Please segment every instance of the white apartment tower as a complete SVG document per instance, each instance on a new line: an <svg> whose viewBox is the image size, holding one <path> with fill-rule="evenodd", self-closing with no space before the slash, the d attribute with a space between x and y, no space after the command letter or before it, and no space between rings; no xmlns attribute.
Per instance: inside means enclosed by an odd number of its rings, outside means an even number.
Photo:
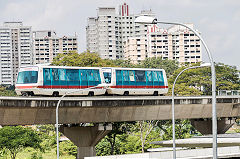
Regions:
<svg viewBox="0 0 240 159"><path fill-rule="evenodd" d="M125 41L124 46L124 59L129 60L133 63L139 63L143 60L148 57L160 57L163 59L167 59L176 60L180 63L194 63L201 62L202 60L201 47L201 43L199 38L192 32L188 29L184 27L177 26L173 26L167 29L158 28L157 25L148 26L147 33L147 37L132 37ZM193 28L193 24L186 24L190 27Z"/></svg>
<svg viewBox="0 0 240 159"><path fill-rule="evenodd" d="M124 60L130 60L132 64L137 64L144 60L145 60L146 56L147 48L146 42L146 38L144 37L129 37L124 43Z"/></svg>
<svg viewBox="0 0 240 159"><path fill-rule="evenodd" d="M155 16L151 10L147 11L143 11L137 15L131 15L129 11L129 6L125 3L119 7L119 14L116 14L116 11L114 7L102 7L98 8L98 13L96 18L92 17L88 18L88 24L86 28L87 49L91 52L95 52L99 53L100 57L105 59L109 58L110 59L123 59L123 43L130 37L146 37L147 33L147 25L142 25L134 23L136 17L140 15L151 16Z"/></svg>
<svg viewBox="0 0 240 159"><path fill-rule="evenodd" d="M67 37L66 36L59 38L54 31L49 30L45 30L43 31L35 31L33 32L34 56L34 62L32 63L37 64L50 63L52 62L54 57L55 57L60 53L67 53L70 51L77 51L77 36Z"/></svg>
<svg viewBox="0 0 240 159"><path fill-rule="evenodd" d="M0 28L0 61L1 59L0 68L0 84L7 85L14 85L16 81L18 71L19 67L26 65L31 65L33 61L32 50L32 31L30 26L23 26L23 22L4 22L2 27L1 25Z"/></svg>
<svg viewBox="0 0 240 159"><path fill-rule="evenodd" d="M167 29L163 29L159 28L155 25L153 25L149 27L147 37L147 57L161 57L164 59L168 59L175 60L175 59L180 63L194 63L201 62L202 60L201 47L201 43L199 38L192 32L188 29L182 26L173 26ZM185 24L187 25L191 28L193 28L193 24Z"/></svg>

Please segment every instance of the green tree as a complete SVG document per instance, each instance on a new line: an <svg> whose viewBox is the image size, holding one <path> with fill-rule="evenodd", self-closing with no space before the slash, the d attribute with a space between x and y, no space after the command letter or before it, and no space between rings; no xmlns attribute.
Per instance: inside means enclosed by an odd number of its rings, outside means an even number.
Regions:
<svg viewBox="0 0 240 159"><path fill-rule="evenodd" d="M71 66L88 67L108 67L115 66L112 60L106 59L101 59L99 55L96 53L85 52L80 54L79 54L76 52L70 52L66 54L58 54L58 56L53 59L52 65L65 66Z"/></svg>
<svg viewBox="0 0 240 159"><path fill-rule="evenodd" d="M5 87L4 86L0 86L0 96L16 96L16 94L14 90L9 90Z"/></svg>
<svg viewBox="0 0 240 159"><path fill-rule="evenodd" d="M117 67L133 68L141 67L141 65L137 64L132 64L130 60L126 60L116 59L118 60L113 60L113 64Z"/></svg>
<svg viewBox="0 0 240 159"><path fill-rule="evenodd" d="M75 145L70 141L64 141L60 143L60 154L63 155L71 155L77 157L77 146Z"/></svg>
<svg viewBox="0 0 240 159"><path fill-rule="evenodd" d="M147 149L152 148L159 147L156 145L150 144L150 142L162 140L159 131L159 127L158 129L157 125L159 121L138 121L140 122L135 122L137 123L133 125L130 132L128 132L128 135L125 142L122 142L122 147L120 151L126 153L124 154L135 153L142 153L147 151Z"/></svg>
<svg viewBox="0 0 240 159"><path fill-rule="evenodd" d="M0 148L9 150L11 158L14 159L16 158L16 154L22 150L24 148L28 147L32 147L36 149L40 149L41 151L41 145L40 147L41 140L37 133L33 130L30 128L25 128L21 126L6 126L0 129Z"/></svg>
<svg viewBox="0 0 240 159"><path fill-rule="evenodd" d="M189 120L176 120L175 123L175 129L176 139L181 139L188 138L196 134L199 134L196 129L192 126ZM161 136L163 140L171 140L172 138L172 120L162 120L164 121L159 121L158 126L160 130L160 134L162 134Z"/></svg>
<svg viewBox="0 0 240 159"><path fill-rule="evenodd" d="M137 125L138 131L136 132L139 132L139 136L141 141L141 150L143 154L145 151L145 149L146 143L150 142L147 140L153 140L150 138L149 137L153 130L157 125L159 121L157 120L151 120L149 121L138 121L136 125Z"/></svg>
<svg viewBox="0 0 240 159"><path fill-rule="evenodd" d="M120 153L119 144L120 143L125 141L126 137L123 138L125 135L130 129L134 123L135 122L114 122L116 123L112 123L113 130L108 134L105 136L104 140L101 141L97 146L97 155L103 155L103 154L107 155L111 155L118 154Z"/></svg>
<svg viewBox="0 0 240 159"><path fill-rule="evenodd" d="M42 139L41 146L45 151L50 150L51 150L51 148L55 147L56 143L56 133L54 125L48 124L44 125L37 125L37 127L39 134L40 138Z"/></svg>
<svg viewBox="0 0 240 159"><path fill-rule="evenodd" d="M210 95L211 93L211 70L208 66L203 68L191 69L186 71L182 74L179 77L176 83L175 90L176 88L176 94L181 95ZM240 88L239 73L239 72L235 66L231 66L222 64L223 63L219 63L215 65L216 71L216 90L237 90ZM170 88L174 81L176 77L182 70L186 68L187 67L182 67L177 70L174 73L168 80ZM171 89L170 89L168 94L171 94Z"/></svg>
<svg viewBox="0 0 240 159"><path fill-rule="evenodd" d="M156 57L158 58L152 57L154 58L148 58L141 62L140 67L145 68L157 68L164 69L166 72L167 76L168 76L172 75L174 71L178 69L179 65L179 63L178 62L174 60L162 59L162 57Z"/></svg>

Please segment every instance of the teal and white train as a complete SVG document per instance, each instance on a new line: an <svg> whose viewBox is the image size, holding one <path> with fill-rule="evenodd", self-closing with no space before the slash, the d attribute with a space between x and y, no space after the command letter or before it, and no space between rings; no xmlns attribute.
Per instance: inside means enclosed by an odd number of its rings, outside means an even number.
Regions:
<svg viewBox="0 0 240 159"><path fill-rule="evenodd" d="M96 95L103 95L107 94L118 95L165 95L168 91L168 85L165 71L162 69L129 68L118 68L110 67L112 68L89 67L78 67L60 66L39 65L20 67L17 80L15 87L16 87L16 92L18 95L29 96L37 95L60 96L66 93L70 95L87 95L91 96Z"/></svg>

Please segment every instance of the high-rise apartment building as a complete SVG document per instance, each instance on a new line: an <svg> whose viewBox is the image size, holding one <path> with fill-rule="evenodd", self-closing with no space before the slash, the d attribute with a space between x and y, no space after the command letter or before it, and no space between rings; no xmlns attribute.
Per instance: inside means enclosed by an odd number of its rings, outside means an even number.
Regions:
<svg viewBox="0 0 240 159"><path fill-rule="evenodd" d="M140 63L141 61L145 60L145 59L147 55L147 45L146 38L144 37L129 37L124 43L124 60L129 60L134 64Z"/></svg>
<svg viewBox="0 0 240 159"><path fill-rule="evenodd" d="M136 17L140 15L150 16L155 17L151 10L143 11L139 14L135 15L131 15L129 11L129 6L125 3L119 7L119 13L117 14L114 7L102 7L98 8L97 17L92 17L88 18L88 24L86 28L87 49L91 52L95 52L99 53L100 57L105 59L109 58L110 59L123 59L123 45L124 41L126 41L128 37L146 37L147 33L147 25L142 25L134 23Z"/></svg>
<svg viewBox="0 0 240 159"><path fill-rule="evenodd" d="M24 26L22 22L4 22L2 27L1 25L0 28L0 61L1 59L0 66L0 84L8 85L12 85L16 82L17 74L19 67L26 65L31 65L33 61L32 50L32 31L30 26Z"/></svg>
<svg viewBox="0 0 240 159"><path fill-rule="evenodd" d="M77 51L77 36L67 37L66 36L59 38L54 31L50 31L46 30L48 31L34 31L33 34L34 54L34 62L32 63L37 64L50 63L52 62L54 57L55 57L60 53L67 53L70 51Z"/></svg>
<svg viewBox="0 0 240 159"><path fill-rule="evenodd" d="M124 44L124 60L130 60L134 63L139 63L147 57L161 57L164 59L169 59L176 60L180 63L192 63L201 62L202 60L201 47L201 43L199 38L192 32L188 29L184 27L177 26L173 26L167 29L158 28L157 25L148 26L147 34L147 38L141 37L137 37L129 38ZM193 24L186 24L190 27L193 28Z"/></svg>
<svg viewBox="0 0 240 159"><path fill-rule="evenodd" d="M201 43L199 38L192 32L188 29L182 26L173 26L167 29L163 29L159 28L155 25L153 25L149 28L147 36L147 57L161 57L164 59L171 59L175 60L175 59L180 63L192 63L201 62L202 60L201 47ZM187 25L191 28L193 28L193 24L185 24Z"/></svg>

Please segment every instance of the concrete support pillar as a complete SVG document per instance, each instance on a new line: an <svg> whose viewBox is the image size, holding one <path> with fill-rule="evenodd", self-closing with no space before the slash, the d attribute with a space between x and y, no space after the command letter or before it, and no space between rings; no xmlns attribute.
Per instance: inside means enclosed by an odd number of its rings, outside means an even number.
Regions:
<svg viewBox="0 0 240 159"><path fill-rule="evenodd" d="M190 119L191 123L193 126L194 127L203 135L212 134L212 120L210 119L202 120L198 120ZM221 118L221 119L217 121L217 133L220 134L224 134L228 129L232 127L232 126L235 122L234 120L226 118Z"/></svg>
<svg viewBox="0 0 240 159"><path fill-rule="evenodd" d="M89 146L91 147L78 147L77 152L77 159L84 159L84 157L86 157L95 156L96 154L95 147L93 146Z"/></svg>
<svg viewBox="0 0 240 159"><path fill-rule="evenodd" d="M94 126L80 127L81 126L73 127L69 127L61 126L60 128L60 132L61 132L75 144L78 148L78 152L77 159L84 159L84 157L96 156L95 155L95 145L105 136L111 131L109 130L99 130L99 128L98 126Z"/></svg>

